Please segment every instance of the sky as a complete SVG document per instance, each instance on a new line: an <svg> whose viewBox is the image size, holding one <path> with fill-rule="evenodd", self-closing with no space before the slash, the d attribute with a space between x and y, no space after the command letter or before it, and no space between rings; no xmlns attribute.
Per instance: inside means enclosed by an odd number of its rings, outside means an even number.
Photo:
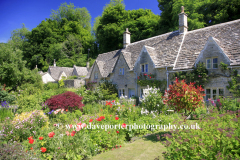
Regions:
<svg viewBox="0 0 240 160"><path fill-rule="evenodd" d="M38 25L47 18L50 18L51 12L53 10L57 10L61 4L65 2L69 3L73 3L75 7L80 7L78 8L86 7L89 12L92 18L92 25L96 17L102 15L103 7L111 1L109 0L70 0L72 1L64 0L0 0L0 43L2 42L6 43L10 39L12 31L22 27L22 23L24 23L26 28L28 28L30 31ZM158 7L158 0L124 0L126 10L136 10L141 8L146 9L150 9L155 14L160 15L160 11Z"/></svg>

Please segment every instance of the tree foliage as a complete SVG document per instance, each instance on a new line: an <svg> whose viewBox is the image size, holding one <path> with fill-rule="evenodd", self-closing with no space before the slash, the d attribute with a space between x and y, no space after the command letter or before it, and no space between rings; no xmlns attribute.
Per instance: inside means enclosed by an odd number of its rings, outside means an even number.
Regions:
<svg viewBox="0 0 240 160"><path fill-rule="evenodd" d="M184 10L185 12L188 16L188 31L201 28L216 24L222 23L240 18L240 1L236 0L193 0L158 0L159 4L158 6L161 11L161 18L158 26L157 33L160 34L178 30L178 15L181 11L181 6L184 6Z"/></svg>
<svg viewBox="0 0 240 160"><path fill-rule="evenodd" d="M10 44L5 44L0 47L0 85L6 84L7 87L11 87L10 88L15 90L17 87L27 83L33 84L42 83L41 81L42 81L40 76L41 75L37 74L37 70L32 71L28 69L25 67L26 61L23 61L22 58L22 51L18 49L15 50Z"/></svg>
<svg viewBox="0 0 240 160"><path fill-rule="evenodd" d="M43 21L35 28L31 32L26 35L27 40L24 44L23 52L24 58L27 62L27 66L30 68L34 68L37 63L38 67L44 71L46 71L49 65L53 64L54 58L58 62L64 59L68 59L68 61L74 61L74 64L84 66L86 65L86 56L83 55L88 53L87 49L93 47L93 37L91 33L90 21L91 17L86 8L75 8L73 4L68 5L64 2L57 11L52 11L51 19L47 19Z"/></svg>
<svg viewBox="0 0 240 160"><path fill-rule="evenodd" d="M145 10L141 9L137 10L128 10L130 11L125 10L125 6L122 0L115 0L106 5L101 16L96 18L94 23L93 30L95 34L97 42L99 45L100 53L106 52L118 49L123 47L123 33L128 27L131 34L131 42L133 42L148 38L155 35L154 34L155 29L158 23L159 17L151 12L152 11L147 9Z"/></svg>

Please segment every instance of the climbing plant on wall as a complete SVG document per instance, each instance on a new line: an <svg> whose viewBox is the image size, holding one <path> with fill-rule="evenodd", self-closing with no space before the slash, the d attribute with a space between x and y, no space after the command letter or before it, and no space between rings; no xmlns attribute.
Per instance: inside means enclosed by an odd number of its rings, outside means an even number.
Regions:
<svg viewBox="0 0 240 160"><path fill-rule="evenodd" d="M195 86L200 86L200 84L203 88L204 86L208 81L209 79L208 71L205 64L200 62L201 63L198 63L196 67L191 71L183 71L177 72L173 74L172 79L179 78L179 80L183 80L183 78L188 85L191 82L195 82Z"/></svg>

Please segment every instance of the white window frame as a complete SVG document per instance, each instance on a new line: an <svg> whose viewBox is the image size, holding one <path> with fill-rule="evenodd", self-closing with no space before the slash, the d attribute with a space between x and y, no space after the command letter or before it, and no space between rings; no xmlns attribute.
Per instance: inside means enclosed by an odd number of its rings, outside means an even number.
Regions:
<svg viewBox="0 0 240 160"><path fill-rule="evenodd" d="M216 100L220 98L219 95L220 97L219 92L219 90L222 89L223 91L223 95L220 96L224 96L225 90L223 87L214 87L212 88L206 88L205 91L205 95L207 93L207 89L210 89L210 97L212 101L213 99L213 95L214 97L213 90L216 90L216 94L214 95L216 95L216 99L213 100ZM207 100L208 100L206 97L206 95L204 99Z"/></svg>
<svg viewBox="0 0 240 160"><path fill-rule="evenodd" d="M143 63L145 64L141 64L140 67L141 73L148 73L149 68L148 63Z"/></svg>
<svg viewBox="0 0 240 160"><path fill-rule="evenodd" d="M206 61L206 68L209 69L213 68L212 67L211 61L212 62L211 58L207 58ZM208 68L208 60L210 60L210 67Z"/></svg>
<svg viewBox="0 0 240 160"><path fill-rule="evenodd" d="M124 68L119 68L119 75L124 75Z"/></svg>
<svg viewBox="0 0 240 160"><path fill-rule="evenodd" d="M121 97L122 93L124 97L125 95L125 89L123 88L119 89L118 88L119 97Z"/></svg>
<svg viewBox="0 0 240 160"><path fill-rule="evenodd" d="M218 69L218 57L213 57L212 60L212 69ZM213 63L213 59L217 59L217 63ZM217 64L217 68L214 68L214 64Z"/></svg>
<svg viewBox="0 0 240 160"><path fill-rule="evenodd" d="M219 68L218 62L218 60L219 62L218 57L212 57L210 58L206 58L206 69L217 69ZM217 63L213 63L213 59L217 59ZM210 60L210 67L208 68L208 60ZM214 68L213 64L217 64L217 68Z"/></svg>
<svg viewBox="0 0 240 160"><path fill-rule="evenodd" d="M96 71L94 74L94 79L98 79L98 73Z"/></svg>

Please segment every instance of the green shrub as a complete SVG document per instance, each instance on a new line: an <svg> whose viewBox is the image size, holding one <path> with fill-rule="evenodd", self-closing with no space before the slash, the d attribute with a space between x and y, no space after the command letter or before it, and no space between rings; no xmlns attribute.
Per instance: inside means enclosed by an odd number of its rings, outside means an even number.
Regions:
<svg viewBox="0 0 240 160"><path fill-rule="evenodd" d="M165 159L198 159L196 160L205 159L240 159L240 149L239 145L240 137L240 130L239 126L240 116L236 116L236 112L231 111L223 114L219 114L218 110L216 108L210 111L210 116L202 120L197 122L200 128L194 129L188 129L171 131L172 134L165 134L167 141L162 143L167 147L167 151L164 155ZM178 125L184 125L184 121L180 121ZM238 110L238 115L240 112Z"/></svg>
<svg viewBox="0 0 240 160"><path fill-rule="evenodd" d="M51 90L58 89L58 83L54 83L50 82L46 84L44 84L44 89L47 90Z"/></svg>
<svg viewBox="0 0 240 160"><path fill-rule="evenodd" d="M3 121L4 121L4 119L8 117L12 118L14 115L11 110L12 109L4 108L0 108L0 122Z"/></svg>
<svg viewBox="0 0 240 160"><path fill-rule="evenodd" d="M40 110L42 109L41 104L43 102L40 95L36 94L34 95L27 95L29 96L20 95L17 100L18 107L17 112L18 113L24 112L28 112L38 109L36 110Z"/></svg>
<svg viewBox="0 0 240 160"><path fill-rule="evenodd" d="M162 94L160 90L161 89L153 88L149 88L148 90L148 94L144 96L144 97L141 102L142 102L141 105L142 107L146 108L149 112L154 111L158 111L158 113L163 112L165 108L166 107L164 103L163 104Z"/></svg>
<svg viewBox="0 0 240 160"><path fill-rule="evenodd" d="M0 155L1 159L7 160L20 159L27 159L28 157L28 156L26 152L23 148L24 147L20 144L22 143L9 142L7 143L0 143Z"/></svg>
<svg viewBox="0 0 240 160"><path fill-rule="evenodd" d="M6 90L5 87L0 86L0 102L8 101L6 102L11 103L15 100L15 97L14 96L9 94Z"/></svg>

